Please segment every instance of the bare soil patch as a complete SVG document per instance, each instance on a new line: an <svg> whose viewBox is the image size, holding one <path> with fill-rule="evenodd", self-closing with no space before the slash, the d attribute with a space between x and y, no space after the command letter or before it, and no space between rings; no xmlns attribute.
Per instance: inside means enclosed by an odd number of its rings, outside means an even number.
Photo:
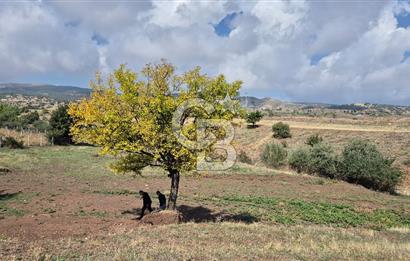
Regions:
<svg viewBox="0 0 410 261"><path fill-rule="evenodd" d="M394 208L401 209L409 204L407 198L374 192L359 186L333 181L317 182L318 178L283 174L268 176L234 174L226 175L211 175L204 177L182 177L178 203L181 216L167 211L146 215L141 222L137 220L142 202L133 194L140 189L148 191L152 197L154 208L158 204L154 196L157 189L166 192L169 185L169 179L165 176L136 177L107 177L90 181L79 178L32 171L17 171L2 175L0 203L4 208L0 214L0 236L10 238L20 238L23 242L27 241L71 237L82 237L102 232L109 233L119 228L127 230L143 225L171 224L181 222L216 222L220 221L251 222L257 221L250 215L231 213L229 209L236 206L226 206L210 201L198 200L204 197L209 198L235 194L264 196L291 199L302 198L307 201L321 201L352 205L358 209L372 210L380 208Z"/></svg>

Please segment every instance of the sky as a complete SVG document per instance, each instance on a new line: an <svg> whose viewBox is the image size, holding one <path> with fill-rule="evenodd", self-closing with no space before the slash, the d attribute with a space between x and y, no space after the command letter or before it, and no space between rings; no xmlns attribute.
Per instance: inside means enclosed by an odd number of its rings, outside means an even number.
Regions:
<svg viewBox="0 0 410 261"><path fill-rule="evenodd" d="M82 1L74 0L46 1L16 1L0 0L0 82L41 83L87 87L97 70L107 75L123 63L138 72L145 64L158 62L163 58L174 64L180 73L198 66L211 77L223 73L229 81L243 80L241 95L273 98L294 101L334 103L338 104L368 102L389 104L410 105L410 1L369 1L295 1L264 0L260 1L129 1Z"/></svg>

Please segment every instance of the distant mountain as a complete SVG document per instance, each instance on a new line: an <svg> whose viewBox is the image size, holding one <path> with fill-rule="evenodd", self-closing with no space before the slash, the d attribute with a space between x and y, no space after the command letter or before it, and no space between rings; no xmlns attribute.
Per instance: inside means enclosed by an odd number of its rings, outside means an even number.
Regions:
<svg viewBox="0 0 410 261"><path fill-rule="evenodd" d="M376 116L385 116L392 115L410 117L410 106L388 105L367 103L345 104L338 105L322 103L287 102L277 100L270 98L239 97L239 101L243 107L254 110L264 110L269 111L271 115L294 115L317 116L330 116L335 117L338 115L348 115L361 116L365 115Z"/></svg>
<svg viewBox="0 0 410 261"><path fill-rule="evenodd" d="M410 106L401 106L365 103L359 104L347 104L339 105L320 103L288 102L278 100L271 98L258 98L250 96L243 96L238 98L243 107L254 110L265 110L274 113L298 115L325 115L339 113L358 115L374 115L378 116L391 115L403 115L410 116ZM69 86L61 86L45 84L40 84L0 83L0 95L13 95L36 96L48 97L60 101L68 101L77 100L85 97L89 97L91 93L91 89Z"/></svg>
<svg viewBox="0 0 410 261"><path fill-rule="evenodd" d="M242 107L253 109L268 109L273 110L282 108L286 107L287 108L293 107L295 108L304 106L304 104L300 104L282 101L270 98L258 98L250 96L242 96L238 98L240 102Z"/></svg>
<svg viewBox="0 0 410 261"><path fill-rule="evenodd" d="M78 87L70 86L62 86L43 84L32 84L10 83L0 83L0 95L4 95L9 94L14 95L37 96L43 96L53 98L53 99L66 101L77 100L90 95L91 89L82 88Z"/></svg>

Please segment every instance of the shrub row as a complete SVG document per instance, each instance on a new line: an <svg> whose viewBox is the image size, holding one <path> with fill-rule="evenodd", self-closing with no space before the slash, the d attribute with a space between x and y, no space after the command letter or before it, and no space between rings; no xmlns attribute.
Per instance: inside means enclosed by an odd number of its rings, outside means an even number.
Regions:
<svg viewBox="0 0 410 261"><path fill-rule="evenodd" d="M379 151L375 145L367 141L361 140L354 140L346 146L340 156L336 155L331 146L327 144L319 143L307 148L301 148L292 153L289 158L289 166L298 172L305 172L309 174L325 177L344 180L350 183L360 184L367 188L379 191L386 191L394 194L395 188L401 181L403 174L400 170L392 166L394 159L387 158Z"/></svg>
<svg viewBox="0 0 410 261"><path fill-rule="evenodd" d="M302 147L290 154L289 158L287 157L288 153L285 147L280 144L267 144L264 149L261 155L262 162L267 166L276 168L285 165L287 159L290 168L300 173L302 172L323 177L343 180L348 182L362 185L367 188L379 191L384 191L394 193L396 187L401 181L403 177L403 173L397 168L393 166L394 159L387 158L381 153L373 143L365 140L354 140L345 147L341 155L337 155L332 147L328 144L323 143L319 136L311 136L306 142L309 146Z"/></svg>

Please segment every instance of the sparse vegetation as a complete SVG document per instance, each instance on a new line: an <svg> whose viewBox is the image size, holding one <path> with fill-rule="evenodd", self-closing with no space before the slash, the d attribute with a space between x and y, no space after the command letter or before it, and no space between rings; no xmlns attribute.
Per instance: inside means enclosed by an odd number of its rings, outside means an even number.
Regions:
<svg viewBox="0 0 410 261"><path fill-rule="evenodd" d="M75 259L98 260L110 259L115 260L236 260L240 259L249 260L315 260L319 258L325 260L384 260L405 261L410 258L410 251L408 245L408 229L398 230L377 231L366 229L357 229L330 228L323 226L295 225L291 226L281 225L274 226L260 223L250 224L222 222L223 223L192 223L163 226L145 226L105 233L92 234L85 239L74 237L59 239L39 241L32 241L23 245L19 239L1 238L0 243L0 248L9 250L6 254L6 260L13 253L17 253L25 260L70 260ZM213 235L214 240L209 240L209 235ZM176 237L174 235L185 235Z"/></svg>
<svg viewBox="0 0 410 261"><path fill-rule="evenodd" d="M249 165L253 164L252 159L247 155L245 151L240 151L237 157L239 161L240 162L248 164L251 164Z"/></svg>
<svg viewBox="0 0 410 261"><path fill-rule="evenodd" d="M410 167L410 159L406 159L408 160L404 160L403 163L404 165Z"/></svg>
<svg viewBox="0 0 410 261"><path fill-rule="evenodd" d="M34 260L39 256L61 258L89 257L99 259L100 254L110 258L160 257L213 258L238 258L237 250L226 254L230 248L242 249L243 239L249 240L241 258L273 258L271 248L258 247L263 242L282 241L286 238L299 237L290 243L297 248L290 247L280 256L315 258L318 254L336 258L353 256L366 258L387 256L386 249L392 248L392 241L397 239L397 245L388 256L397 260L405 259L405 238L410 225L408 210L402 207L408 204L408 197L379 193L345 183L324 179L282 174L278 171L265 176L261 167L249 166L247 176L233 172L210 173L206 178L208 182L198 182L198 177L185 176L183 180L184 193L180 198L180 209L192 221L205 223L190 223L166 226L138 226L138 221L132 220L134 213L138 213L135 189L144 184L149 185L150 194L158 188L163 188L168 185L166 180L160 177L158 170L149 169L142 177L114 176L105 168L113 159L105 156L93 157L97 151L95 147L68 146L56 146L47 148L35 147L28 150L12 150L0 151L0 165L11 167L18 175L10 175L3 182L8 191L0 193L0 230L3 236L0 241L0 248L7 245L6 257L11 256ZM44 237L26 244L21 244L25 234L18 238L11 237L7 227L13 222L29 215L39 219L30 223L22 223L21 233L30 233ZM207 233L216 233L219 237L218 242L229 242L229 247L217 254L209 248ZM385 236L387 241L377 247L384 247L383 251L376 252L371 245ZM147 240L129 248L138 233ZM57 223L63 234L56 238L52 232ZM154 246L148 250L136 250L141 244ZM166 240L160 245L169 247L157 249L158 244L153 244L159 239ZM229 223L230 218L253 224ZM24 192L14 196L12 192L23 186ZM334 248L334 241L326 248L330 239L338 240L338 249ZM199 244L203 244L203 251L190 251ZM175 237L175 230L185 234L183 238ZM282 231L270 239L269 231ZM168 250L177 243L177 251ZM68 239L71 243L69 248L64 248ZM317 247L317 253L312 254L312 247ZM70 207L60 207L70 201ZM46 182L53 179L53 187ZM189 234L190 241L184 241ZM45 223L43 215L48 215ZM121 213L129 210L129 214Z"/></svg>
<svg viewBox="0 0 410 261"><path fill-rule="evenodd" d="M405 226L410 228L410 215L402 212L387 210L375 210L371 212L359 211L348 205L334 204L315 202L309 202L302 200L293 200L265 197L252 196L232 195L221 197L213 196L204 200L220 200L230 202L245 203L241 209L237 210L241 212L252 213L256 218L282 224L304 224L302 223L321 224L344 227L366 227L378 229L384 228Z"/></svg>
<svg viewBox="0 0 410 261"><path fill-rule="evenodd" d="M309 136L306 141L305 143L310 146L313 146L322 142L323 142L323 138L317 134L316 134Z"/></svg>
<svg viewBox="0 0 410 261"><path fill-rule="evenodd" d="M285 148L281 144L269 143L270 144L266 144L264 149L261 155L261 159L264 164L269 167L272 167L277 168L281 166L285 165L287 157L287 152Z"/></svg>
<svg viewBox="0 0 410 261"><path fill-rule="evenodd" d="M272 127L273 135L274 138L282 139L291 138L290 128L289 125L282 122L277 122L279 123L275 123Z"/></svg>

